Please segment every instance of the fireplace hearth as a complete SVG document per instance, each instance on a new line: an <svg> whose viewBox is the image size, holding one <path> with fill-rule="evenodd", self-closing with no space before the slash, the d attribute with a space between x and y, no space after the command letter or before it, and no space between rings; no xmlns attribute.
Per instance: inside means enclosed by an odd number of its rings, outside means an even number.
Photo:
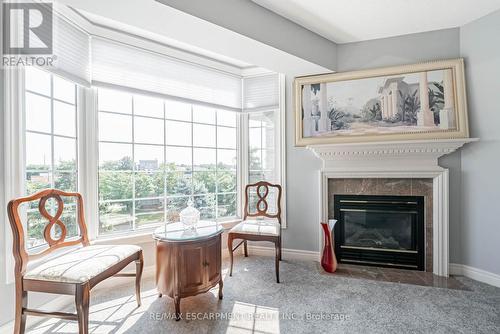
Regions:
<svg viewBox="0 0 500 334"><path fill-rule="evenodd" d="M337 260L342 263L358 264L416 270L425 270L424 196L383 196L361 195L334 195L334 217L338 220L334 232Z"/></svg>

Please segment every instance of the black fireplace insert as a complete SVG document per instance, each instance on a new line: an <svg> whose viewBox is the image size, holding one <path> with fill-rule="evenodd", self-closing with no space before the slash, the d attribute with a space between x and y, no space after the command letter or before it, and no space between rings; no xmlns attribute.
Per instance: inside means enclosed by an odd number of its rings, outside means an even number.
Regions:
<svg viewBox="0 0 500 334"><path fill-rule="evenodd" d="M424 244L424 196L382 196L360 195L334 195L334 218L338 220L334 229L335 249L337 260L342 263L358 264L416 270L424 270L425 249Z"/></svg>

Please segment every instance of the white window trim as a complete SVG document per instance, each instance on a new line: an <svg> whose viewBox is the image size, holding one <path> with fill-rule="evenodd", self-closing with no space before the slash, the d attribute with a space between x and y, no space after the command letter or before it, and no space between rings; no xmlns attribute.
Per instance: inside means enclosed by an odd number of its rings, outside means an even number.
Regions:
<svg viewBox="0 0 500 334"><path fill-rule="evenodd" d="M24 71L22 68L5 68L4 95L5 95L4 108L4 145L3 149L4 155L4 173L3 178L4 188L3 192L4 202L13 198L17 198L24 195L25 183L25 178L24 155L25 150L24 137ZM7 283L12 283L14 280L14 259L12 255L12 234L10 230L10 225L8 220L6 203L2 203L5 233L3 250L5 266L5 277L2 279Z"/></svg>
<svg viewBox="0 0 500 334"><path fill-rule="evenodd" d="M275 157L275 166L279 166L279 182L282 188L282 197L281 201L282 217L282 229L287 229L286 190L286 123L285 114L286 108L285 103L286 99L285 92L285 74L279 74L279 109L275 114L278 119L275 128L275 136L279 145L279 153ZM240 201L244 204L245 196L245 188L249 183L249 171L248 167L249 161L249 135L248 131L249 119L248 112L243 112L241 116L241 125L239 128L242 133L240 139L242 149L240 150L241 172L240 176L241 180ZM255 112L262 111L268 111L269 107L268 108L251 110ZM243 204L240 210L241 217L243 217Z"/></svg>

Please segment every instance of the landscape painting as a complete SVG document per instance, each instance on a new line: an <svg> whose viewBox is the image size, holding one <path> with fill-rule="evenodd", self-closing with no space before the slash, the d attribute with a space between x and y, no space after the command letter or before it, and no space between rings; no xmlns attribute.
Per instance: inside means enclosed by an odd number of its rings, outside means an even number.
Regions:
<svg viewBox="0 0 500 334"><path fill-rule="evenodd" d="M448 61L397 67L359 72L350 72L297 78L295 84L297 123L297 145L357 141L468 137L467 119L463 78L463 62L459 60Z"/></svg>

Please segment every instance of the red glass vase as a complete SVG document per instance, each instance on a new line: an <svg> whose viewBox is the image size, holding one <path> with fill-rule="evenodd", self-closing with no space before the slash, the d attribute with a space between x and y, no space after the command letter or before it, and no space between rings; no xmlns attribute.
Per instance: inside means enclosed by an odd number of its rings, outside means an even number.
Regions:
<svg viewBox="0 0 500 334"><path fill-rule="evenodd" d="M330 220L329 224L325 223L321 223L323 231L324 237L324 247L322 256L321 260L321 264L325 271L331 273L335 272L337 268L337 262L335 254L333 249L332 236L332 231L336 220Z"/></svg>

